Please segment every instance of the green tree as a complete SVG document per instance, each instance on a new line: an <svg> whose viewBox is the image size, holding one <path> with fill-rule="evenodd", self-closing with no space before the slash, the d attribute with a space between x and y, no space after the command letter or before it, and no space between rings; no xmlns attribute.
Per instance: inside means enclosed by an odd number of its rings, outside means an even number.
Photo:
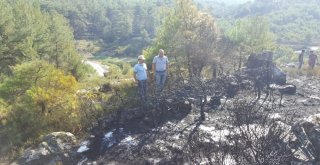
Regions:
<svg viewBox="0 0 320 165"><path fill-rule="evenodd" d="M270 27L267 20L265 18L259 17L248 17L250 18L242 19L236 22L234 27L227 32L227 36L234 44L238 46L239 67L240 69L246 57L245 56L250 54L254 52L258 52L264 50L273 50L276 48L275 45L275 38L274 34L270 32Z"/></svg>
<svg viewBox="0 0 320 165"><path fill-rule="evenodd" d="M63 16L58 14L55 12L50 13L42 12L40 8L40 4L38 3L21 0L11 1L1 0L0 3L4 8L0 13L6 19L1 19L0 24L0 40L1 44L0 49L0 61L1 65L0 70L1 73L10 74L11 70L11 67L24 62L37 59L42 59L55 64L57 68L63 69L66 73L71 72L78 77L83 76L76 72L81 64L81 59L77 53L74 45L73 32L70 28L67 20Z"/></svg>
<svg viewBox="0 0 320 165"><path fill-rule="evenodd" d="M102 39L108 44L105 44L106 48L110 54L119 54L124 55L140 53L144 46L150 43L150 41L146 42L140 39L146 35L141 32L147 31L149 37L152 38L155 36L156 27L160 22L157 14L161 7L159 6L170 4L167 2L158 6L156 3L159 0L123 0L119 1L105 0L94 0L90 1L80 0L62 0L50 1L40 0L41 8L45 11L51 13L55 11L60 14L69 19L70 24L74 31L75 39ZM137 42L145 42L139 45ZM117 51L122 50L124 51Z"/></svg>
<svg viewBox="0 0 320 165"><path fill-rule="evenodd" d="M63 16L58 14L54 12L50 15L51 23L49 28L52 35L50 36L50 40L51 48L50 48L52 51L49 57L49 62L54 63L57 68L66 69L67 71L71 71L73 69L74 65L80 62L81 58L77 55L73 39L73 35L72 31L69 26L68 22Z"/></svg>
<svg viewBox="0 0 320 165"><path fill-rule="evenodd" d="M145 30L146 26L149 23L153 23L147 21L148 17L148 12L147 14L146 6L139 5L137 4L134 8L134 15L132 29L133 27L133 35L138 36L141 34L142 30Z"/></svg>
<svg viewBox="0 0 320 165"><path fill-rule="evenodd" d="M0 0L0 9L1 7L0 14L0 62L0 74L3 73L8 73L10 70L9 66L15 63L15 58L12 54L12 47L10 44L10 39L11 37L14 33L14 28L13 15L11 7L5 0Z"/></svg>
<svg viewBox="0 0 320 165"><path fill-rule="evenodd" d="M123 12L119 11L114 11L114 16L111 18L113 22L111 32L113 36L114 36L116 40L123 39L125 39L131 35L132 31L132 18L130 14L128 13Z"/></svg>
<svg viewBox="0 0 320 165"><path fill-rule="evenodd" d="M28 62L15 66L13 70L13 77L8 77L0 87L0 97L4 99L7 103L11 105L10 112L6 114L6 121L0 132L6 132L0 136L1 141L10 144L18 145L31 138L36 138L43 134L53 131L58 131L62 130L69 131L73 131L78 127L80 127L78 105L78 99L76 92L78 84L73 76L69 75L65 75L63 71L58 69L54 66L45 61L37 61Z"/></svg>
<svg viewBox="0 0 320 165"><path fill-rule="evenodd" d="M163 48L169 52L172 60L174 55L181 62L182 66L188 70L188 77L197 76L201 76L202 71L206 66L210 66L214 63L217 58L216 54L214 52L218 35L218 29L216 25L215 20L209 15L198 10L191 0L177 0L175 4L174 10L168 13L166 19L164 23L157 34L157 38L154 44L150 49L148 55L150 59L152 54L156 54L159 48Z"/></svg>
<svg viewBox="0 0 320 165"><path fill-rule="evenodd" d="M222 11L217 10L216 3L211 4L215 10L211 11L216 15L221 15L220 20L234 22L239 19L244 19L249 17L262 16L269 18L270 26L273 33L277 35L277 42L283 44L297 45L301 46L305 44L305 38L308 34L312 35L307 45L317 44L319 42L319 38L320 32L317 27L320 25L319 21L320 10L318 6L320 1L315 0L305 1L299 0L287 1L283 0L271 1L264 1L266 0L257 1L257 0L252 2L237 6L232 7L228 6L224 6ZM226 30L230 27L220 27Z"/></svg>

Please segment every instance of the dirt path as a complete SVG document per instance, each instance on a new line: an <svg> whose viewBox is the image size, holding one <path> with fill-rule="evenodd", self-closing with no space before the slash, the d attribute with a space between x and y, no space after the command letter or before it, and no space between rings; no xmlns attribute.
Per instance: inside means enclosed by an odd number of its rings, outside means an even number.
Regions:
<svg viewBox="0 0 320 165"><path fill-rule="evenodd" d="M97 62L92 61L88 60L87 61L86 59L85 64L91 65L90 66L95 69L97 74L102 77L105 75L103 74L107 72L107 69Z"/></svg>

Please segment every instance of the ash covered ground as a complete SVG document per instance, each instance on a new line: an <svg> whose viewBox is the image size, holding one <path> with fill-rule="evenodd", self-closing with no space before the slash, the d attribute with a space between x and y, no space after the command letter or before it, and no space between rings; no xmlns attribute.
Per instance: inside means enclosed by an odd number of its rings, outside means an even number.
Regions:
<svg viewBox="0 0 320 165"><path fill-rule="evenodd" d="M299 128L309 129L320 126L317 121L311 126L307 128L303 125L297 125L308 118L319 113L320 95L320 79L315 77L298 77L294 78L287 78L287 82L296 86L296 94L290 95L284 94L280 106L281 93L275 90L272 96L263 101L265 96L263 91L260 100L255 100L257 94L253 92L241 92L232 99L221 99L221 105L215 109L209 108L205 108L205 121L200 121L200 111L199 107L190 105L187 103L173 107L166 107L165 110L153 108L162 105L155 105L150 107L133 109L124 111L118 122L108 122L111 120L106 120L105 127L97 133L89 140L89 144L86 144L87 150L81 153L82 157L78 164L89 164L93 163L104 164L244 164L242 163L255 164L260 161L269 164L287 163L292 164L301 162L313 164L318 161L318 150L309 151L317 145L316 142L309 141L311 145L306 145L303 136L311 136L298 134L293 132ZM272 152L265 153L261 151L261 154L271 154L269 158L254 156L260 151L246 151L252 149L270 150L270 148L257 143L261 138L269 133L271 124L261 118L268 118L268 121L274 121L281 122L284 126L277 129L279 136L287 136L277 140L278 147L272 149L281 152L284 161L278 161L279 157L272 157ZM239 119L234 111L244 111L235 108L235 104L242 105L254 100L256 101L254 108L249 106L250 114L243 114L244 116L260 118L246 121L246 117ZM246 139L235 140L236 134L242 134L253 137L247 137L256 144L251 147L244 147L248 144L242 144L237 147L232 143L246 143ZM252 156L252 161L241 158L234 158L240 156ZM259 133L252 134L245 131L255 131ZM319 131L312 135L313 136L319 136ZM274 138L264 143L271 143ZM241 152L249 152L246 154L241 154ZM239 121L244 123L237 123L235 120ZM245 124L248 128L242 128ZM227 109L233 108L232 112ZM246 100L245 103L240 100Z"/></svg>

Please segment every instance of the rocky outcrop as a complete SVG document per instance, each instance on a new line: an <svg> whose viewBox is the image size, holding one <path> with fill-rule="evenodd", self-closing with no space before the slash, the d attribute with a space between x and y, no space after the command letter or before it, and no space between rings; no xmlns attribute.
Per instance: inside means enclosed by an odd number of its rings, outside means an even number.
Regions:
<svg viewBox="0 0 320 165"><path fill-rule="evenodd" d="M22 157L18 160L17 164L30 165L42 165L47 164L45 165L67 164L72 164L73 160L72 161L73 158L72 151L75 146L77 141L74 135L68 132L53 132L44 137L43 142L39 144L38 148L34 149L28 148L24 153Z"/></svg>
<svg viewBox="0 0 320 165"><path fill-rule="evenodd" d="M320 163L320 114L316 114L311 116L307 118L296 122L292 127L291 132L292 132L291 139L289 142L289 144L293 151L297 159L303 162L309 162L314 164L316 163Z"/></svg>
<svg viewBox="0 0 320 165"><path fill-rule="evenodd" d="M248 59L246 67L244 70L248 75L259 81L260 80L261 82L269 84L273 83L277 84L282 85L286 84L286 74L279 68L273 63L273 56L272 52L270 52L266 51L261 53L255 54L251 54Z"/></svg>

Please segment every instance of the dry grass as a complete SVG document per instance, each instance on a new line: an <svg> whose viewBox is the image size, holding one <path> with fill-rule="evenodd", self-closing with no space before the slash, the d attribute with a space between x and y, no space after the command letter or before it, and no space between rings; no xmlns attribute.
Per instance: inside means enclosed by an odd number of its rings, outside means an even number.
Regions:
<svg viewBox="0 0 320 165"><path fill-rule="evenodd" d="M293 77L304 76L311 77L313 76L320 77L320 67L318 64L314 69L310 69L308 66L304 66L300 69L296 68L292 68L286 67L288 68L282 68L286 73L288 76Z"/></svg>

